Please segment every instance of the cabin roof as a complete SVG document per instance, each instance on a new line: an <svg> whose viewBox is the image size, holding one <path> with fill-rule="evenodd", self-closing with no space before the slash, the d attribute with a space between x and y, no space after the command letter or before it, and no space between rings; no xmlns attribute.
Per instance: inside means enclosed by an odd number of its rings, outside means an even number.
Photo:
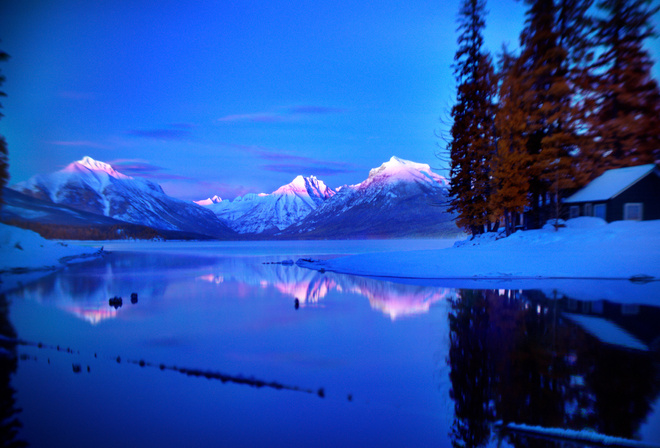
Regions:
<svg viewBox="0 0 660 448"><path fill-rule="evenodd" d="M618 325L611 321L600 317L576 314L564 313L564 316L581 326L586 331L591 334L602 342L613 345L636 350L645 351L649 350L648 346L641 341L636 337Z"/></svg>
<svg viewBox="0 0 660 448"><path fill-rule="evenodd" d="M567 203L605 201L615 197L651 172L657 167L653 164L647 164L638 166L621 168L608 170L571 196L563 202Z"/></svg>

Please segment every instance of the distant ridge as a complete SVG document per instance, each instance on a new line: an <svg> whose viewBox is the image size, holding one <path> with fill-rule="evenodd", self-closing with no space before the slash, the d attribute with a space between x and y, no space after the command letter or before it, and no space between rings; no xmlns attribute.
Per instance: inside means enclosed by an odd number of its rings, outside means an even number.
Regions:
<svg viewBox="0 0 660 448"><path fill-rule="evenodd" d="M447 180L432 171L429 165L393 157L378 167L371 169L366 179L355 185L346 185L335 190L314 176L297 176L289 183L268 194L247 194L231 201L215 196L194 202L184 201L167 196L158 184L142 178L123 175L109 164L86 157L57 172L37 176L12 186L14 203L3 211L3 219L35 228L44 225L58 226L60 233L71 231L67 226L74 226L79 234L108 234L110 228L119 233L130 231L126 223L139 227L129 227L132 234L190 238L249 239L313 239L451 237L461 234L447 210ZM81 221L91 227L87 232L80 229Z"/></svg>
<svg viewBox="0 0 660 448"><path fill-rule="evenodd" d="M35 176L28 180L15 185L10 188L28 196L90 213L109 217L119 221L146 226L160 230L186 232L218 238L231 238L236 234L219 220L214 214L197 204L173 198L165 194L159 185L143 178L134 178L118 172L109 165L86 156L61 170L53 173Z"/></svg>

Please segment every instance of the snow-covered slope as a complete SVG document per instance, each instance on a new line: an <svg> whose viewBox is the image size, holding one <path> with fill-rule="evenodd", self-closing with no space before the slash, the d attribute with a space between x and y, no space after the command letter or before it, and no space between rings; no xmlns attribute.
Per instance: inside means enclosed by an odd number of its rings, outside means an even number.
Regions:
<svg viewBox="0 0 660 448"><path fill-rule="evenodd" d="M342 238L361 238L439 235L457 235L459 231L446 209L447 197L447 179L432 172L428 164L421 164L393 157L389 161L370 171L368 179L356 185L342 187L333 197L323 203L301 221L286 229L284 234L293 236L302 235L313 237Z"/></svg>
<svg viewBox="0 0 660 448"><path fill-rule="evenodd" d="M208 204L203 204L236 231L240 233L259 233L282 230L301 220L326 200L334 195L335 191L313 176L307 177L297 176L292 182L279 188L270 194L250 194L237 198L232 201L224 201Z"/></svg>
<svg viewBox="0 0 660 448"><path fill-rule="evenodd" d="M34 176L27 181L16 184L11 188L26 195L95 214L107 216L118 220L152 227L157 229L183 231L216 237L232 236L233 232L217 219L213 213L196 204L180 200L167 196L159 185L145 179L129 177L114 170L110 165L85 156L83 159L72 163L62 170L54 173Z"/></svg>

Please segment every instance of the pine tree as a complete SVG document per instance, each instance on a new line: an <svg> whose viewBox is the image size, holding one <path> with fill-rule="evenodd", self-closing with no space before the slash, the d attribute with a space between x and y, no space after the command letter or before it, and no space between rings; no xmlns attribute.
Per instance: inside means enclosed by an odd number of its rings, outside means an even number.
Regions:
<svg viewBox="0 0 660 448"><path fill-rule="evenodd" d="M652 60L643 45L645 40L655 34L650 19L660 8L651 6L652 0L602 0L596 4L603 14L595 20L595 34L599 50L599 56L590 68L590 82L592 90L585 101L586 110L593 112L588 115L591 134L595 145L583 155L583 163L593 168L592 178L609 168L650 163L660 160L660 92L657 82L651 77Z"/></svg>
<svg viewBox="0 0 660 448"><path fill-rule="evenodd" d="M577 132L579 115L574 103L574 87L569 78L569 52L563 47L557 19L562 13L552 0L527 0L528 6L526 25L521 35L522 52L512 73L520 87L519 105L527 113L525 133L530 165L528 171L531 209L529 223L533 227L539 226L554 214L550 210L556 210L562 191L574 186L576 176L572 154L578 152L579 137ZM564 17L563 27L569 23Z"/></svg>
<svg viewBox="0 0 660 448"><path fill-rule="evenodd" d="M3 195L3 190L9 179L8 166L8 154L6 141L2 135L0 135L0 207L4 204ZM0 50L0 62L8 60L10 55ZM5 80L5 78L0 71L0 87ZM4 92L0 91L0 97L5 97L6 95ZM0 119L4 116L0 111ZM0 103L0 109L3 107Z"/></svg>
<svg viewBox="0 0 660 448"><path fill-rule="evenodd" d="M502 58L502 71L507 74L503 77L499 92L499 106L495 119L495 126L497 130L497 152L492 163L493 168L491 181L492 187L492 193L489 199L489 207L492 219L504 218L505 229L507 236L513 233L517 218L525 209L529 202L529 185L528 172L531 160L527 152L526 135L528 112L524 109L522 85L520 81L520 62L505 52Z"/></svg>
<svg viewBox="0 0 660 448"><path fill-rule="evenodd" d="M490 160L495 152L493 122L494 111L493 100L496 84L490 56L482 51L483 43L482 32L485 26L485 0L464 0L459 11L459 47L455 56L454 73L458 85L456 102L451 111L453 122L451 130L451 140L448 146L450 157L450 194L452 198L449 210L458 213L457 224L474 235L482 233L491 226L488 214L488 197L490 193Z"/></svg>

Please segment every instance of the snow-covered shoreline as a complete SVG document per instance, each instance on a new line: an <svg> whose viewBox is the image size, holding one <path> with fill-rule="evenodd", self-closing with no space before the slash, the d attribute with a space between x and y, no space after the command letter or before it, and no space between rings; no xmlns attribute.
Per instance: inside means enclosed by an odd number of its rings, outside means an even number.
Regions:
<svg viewBox="0 0 660 448"><path fill-rule="evenodd" d="M42 237L35 232L0 223L0 274L20 274L38 271L48 271L60 268L67 264L87 260L101 255L101 245L84 246L71 242L67 242L48 240Z"/></svg>
<svg viewBox="0 0 660 448"><path fill-rule="evenodd" d="M660 279L660 221L621 221L608 224L597 218L582 217L567 221L565 226L556 230L551 225L538 230L517 232L506 238L497 239L494 233L470 241L460 242L451 248L429 251L392 252L385 254L364 254L313 262L301 262L300 265L309 268L357 275L409 279L496 279L500 280L547 279L638 279L645 281Z"/></svg>
<svg viewBox="0 0 660 448"><path fill-rule="evenodd" d="M537 230L518 232L506 238L499 238L493 233L472 240L458 241L453 247L419 250L369 252L319 261L298 263L304 267L341 273L375 277L384 277L415 280L518 281L545 279L619 279L649 281L660 281L660 220L639 222L621 221L608 224L597 218L582 217L567 221L566 226L556 230L551 226ZM60 242L45 239L33 232L6 225L0 224L0 273L15 273L56 269L70 262L81 261L97 256L103 242ZM155 247L144 242L135 242L143 251L162 250L164 245L177 251L182 249L167 242L161 242ZM212 247L205 251L215 252Z"/></svg>

